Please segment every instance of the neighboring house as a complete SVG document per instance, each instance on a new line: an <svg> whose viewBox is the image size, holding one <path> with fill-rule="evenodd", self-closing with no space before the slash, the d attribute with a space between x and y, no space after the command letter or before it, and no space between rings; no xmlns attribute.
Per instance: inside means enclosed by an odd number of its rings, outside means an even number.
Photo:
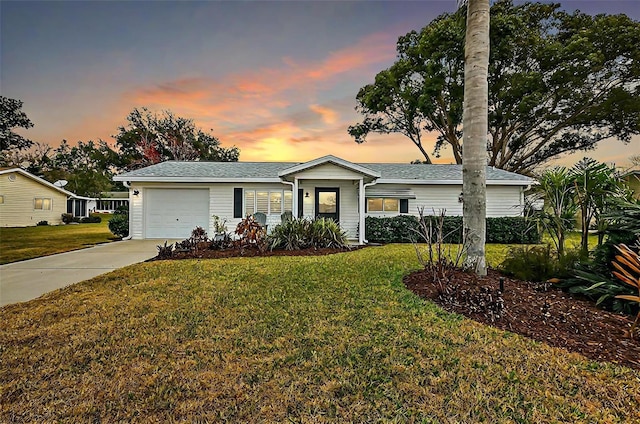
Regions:
<svg viewBox="0 0 640 424"><path fill-rule="evenodd" d="M130 233L134 239L157 238L186 238L197 225L212 233L214 215L227 220L229 229L233 229L242 218L257 212L263 212L268 216L267 224L272 227L281 222L281 214L288 210L298 217L328 217L338 221L350 239L364 243L365 216L395 216L401 214L417 214L419 207L425 207L425 214L445 209L448 216L462 215L462 165L427 165L371 163L357 164L332 156L326 156L302 163L254 162L165 162L119 175L113 178L130 187ZM524 193L535 181L522 175L487 167L487 217L520 216L524 206Z"/></svg>
<svg viewBox="0 0 640 424"><path fill-rule="evenodd" d="M640 170L631 170L623 175L622 178L627 184L631 189L635 198L640 200Z"/></svg>
<svg viewBox="0 0 640 424"><path fill-rule="evenodd" d="M38 222L45 221L52 225L62 224L62 213L72 213L76 216L81 217L88 216L87 202L92 199L76 195L20 168L10 168L8 169L0 169L0 227L19 227L36 225Z"/></svg>
<svg viewBox="0 0 640 424"><path fill-rule="evenodd" d="M123 192L102 192L99 197L96 201L95 208L94 212L105 213L114 213L117 208L122 207L128 207L129 203L129 191Z"/></svg>

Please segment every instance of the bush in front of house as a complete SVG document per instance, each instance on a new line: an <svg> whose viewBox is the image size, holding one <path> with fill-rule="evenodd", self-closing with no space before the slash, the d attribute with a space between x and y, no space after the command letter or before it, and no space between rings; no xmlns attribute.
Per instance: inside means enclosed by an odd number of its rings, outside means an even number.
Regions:
<svg viewBox="0 0 640 424"><path fill-rule="evenodd" d="M129 236L129 215L125 213L115 213L109 221L108 226L110 231L117 237L123 238Z"/></svg>
<svg viewBox="0 0 640 424"><path fill-rule="evenodd" d="M370 216L365 219L366 232L365 237L369 242L386 243L404 243L416 241L419 221L417 217L410 215L398 215L400 216L379 218ZM514 244L536 244L540 242L540 236L535 221L521 217L497 217L495 218L487 218L487 243ZM461 244L463 219L461 216L447 216L442 223L442 232L445 243ZM437 224L438 216L426 216L425 219L430 220L433 227Z"/></svg>
<svg viewBox="0 0 640 424"><path fill-rule="evenodd" d="M295 218L284 222L276 226L268 237L268 244L271 250L277 249L292 250L298 250L308 248L344 248L348 247L348 242L346 234L340 227L338 223L330 219L322 218L314 220L310 220L303 218Z"/></svg>
<svg viewBox="0 0 640 424"><path fill-rule="evenodd" d="M44 220L40 221L35 225L38 226L49 226L48 221Z"/></svg>
<svg viewBox="0 0 640 424"><path fill-rule="evenodd" d="M70 213L63 213L62 216L62 222L65 224L69 224L74 221L73 220L74 216Z"/></svg>
<svg viewBox="0 0 640 424"><path fill-rule="evenodd" d="M101 223L102 219L100 216L91 215L93 216L85 217L81 218L80 221L82 223Z"/></svg>

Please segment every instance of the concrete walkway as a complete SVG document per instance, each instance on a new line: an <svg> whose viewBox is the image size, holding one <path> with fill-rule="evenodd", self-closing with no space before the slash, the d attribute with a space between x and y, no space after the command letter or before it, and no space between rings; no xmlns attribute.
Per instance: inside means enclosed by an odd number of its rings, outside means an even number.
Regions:
<svg viewBox="0 0 640 424"><path fill-rule="evenodd" d="M89 248L23 261L4 265L0 265L0 306L34 299L46 293L71 284L77 283L128 265L144 261L155 256L157 252L156 245L161 244L161 240L128 240L99 245Z"/></svg>

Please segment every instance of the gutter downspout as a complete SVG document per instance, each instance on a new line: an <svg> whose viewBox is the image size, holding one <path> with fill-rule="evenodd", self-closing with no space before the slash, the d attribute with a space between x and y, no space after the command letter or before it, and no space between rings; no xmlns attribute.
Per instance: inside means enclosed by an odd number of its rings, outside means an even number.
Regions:
<svg viewBox="0 0 640 424"><path fill-rule="evenodd" d="M295 182L291 182L283 180L281 182L284 184L290 185L291 186L292 196L292 212L293 218L297 218L298 213L297 209L298 201L297 197L298 195Z"/></svg>
<svg viewBox="0 0 640 424"><path fill-rule="evenodd" d="M362 204L363 206L366 199L366 188L377 184L377 179L369 183L363 184L363 188L362 193L360 193L362 200L363 198ZM361 221L362 225L361 224L362 230L362 239L364 243L364 244L368 244L368 239L367 241L365 237L366 231L364 222L365 222L364 216L365 212L364 211L364 206L362 209L362 217Z"/></svg>
<svg viewBox="0 0 640 424"><path fill-rule="evenodd" d="M123 238L122 237L122 241L132 240L132 229L131 216L132 202L131 195L131 191L129 190L129 211L128 215L129 221L128 226L129 224L129 235ZM123 185L127 188L130 189L131 187L129 182L127 181L122 181Z"/></svg>

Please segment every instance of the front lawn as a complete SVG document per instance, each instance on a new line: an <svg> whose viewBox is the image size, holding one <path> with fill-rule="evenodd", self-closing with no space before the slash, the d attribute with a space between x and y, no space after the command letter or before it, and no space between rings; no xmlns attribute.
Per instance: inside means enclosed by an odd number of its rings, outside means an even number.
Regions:
<svg viewBox="0 0 640 424"><path fill-rule="evenodd" d="M412 245L392 245L321 257L279 257L208 260L161 261L134 265L61 290L32 301L0 308L0 421L15 422L180 422L638 422L640 418L640 373L612 364L591 362L577 355L452 315L412 294L400 283L403 275L418 267Z"/></svg>
<svg viewBox="0 0 640 424"><path fill-rule="evenodd" d="M102 222L97 224L87 224L48 226L38 226L15 228L0 228L0 264L14 262L74 250L101 243L112 241L114 237L108 227L108 222L112 215L108 214L101 214Z"/></svg>

